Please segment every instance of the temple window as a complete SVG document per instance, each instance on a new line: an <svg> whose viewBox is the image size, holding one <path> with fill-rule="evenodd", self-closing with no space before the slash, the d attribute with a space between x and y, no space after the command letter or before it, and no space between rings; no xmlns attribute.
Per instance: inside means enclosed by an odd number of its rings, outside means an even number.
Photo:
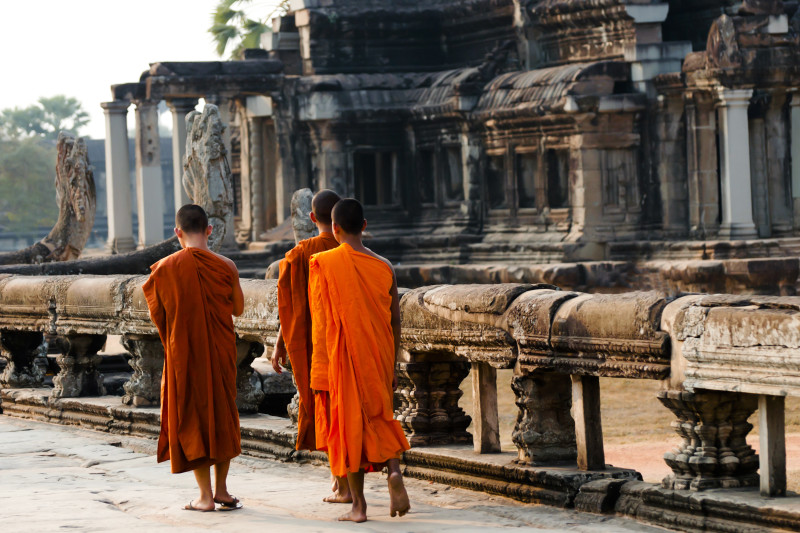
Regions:
<svg viewBox="0 0 800 533"><path fill-rule="evenodd" d="M568 152L564 150L557 150L551 149L546 151L547 165L547 191L548 205L551 209L568 207L569 195L569 173Z"/></svg>
<svg viewBox="0 0 800 533"><path fill-rule="evenodd" d="M430 149L420 149L418 152L418 187L420 202L423 204L430 204L435 203L436 199L435 194L435 169L434 152Z"/></svg>
<svg viewBox="0 0 800 533"><path fill-rule="evenodd" d="M624 208L630 205L637 205L638 188L636 186L636 163L633 151L626 149L609 149L601 152L601 158L603 173L603 205L607 207L617 207Z"/></svg>
<svg viewBox="0 0 800 533"><path fill-rule="evenodd" d="M395 154L391 152L356 152L353 157L354 171L354 180L355 196L365 205L378 206L395 204L396 177L395 168Z"/></svg>
<svg viewBox="0 0 800 533"><path fill-rule="evenodd" d="M506 196L505 161L505 155L488 156L487 171L487 178L489 205L489 209L499 209L507 207Z"/></svg>
<svg viewBox="0 0 800 533"><path fill-rule="evenodd" d="M445 146L442 151L443 161L442 170L442 178L445 196L445 200L450 202L461 201L464 199L464 194L462 174L461 146Z"/></svg>
<svg viewBox="0 0 800 533"><path fill-rule="evenodd" d="M518 207L523 208L536 208L536 182L537 158L535 153L518 153L516 156L516 172Z"/></svg>

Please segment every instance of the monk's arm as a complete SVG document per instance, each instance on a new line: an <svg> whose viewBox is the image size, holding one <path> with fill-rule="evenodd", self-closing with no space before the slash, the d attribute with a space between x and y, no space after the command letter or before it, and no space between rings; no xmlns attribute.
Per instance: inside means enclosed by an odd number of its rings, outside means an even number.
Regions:
<svg viewBox="0 0 800 533"><path fill-rule="evenodd" d="M279 327L276 344L275 345L271 359L272 366L276 373L282 373L282 366L285 367L286 363L287 353L282 333L282 327Z"/></svg>
<svg viewBox="0 0 800 533"><path fill-rule="evenodd" d="M233 290L232 296L233 302L233 316L240 316L244 310L244 300L243 293L240 282L238 272L232 260L228 263L231 267L234 274L234 278L232 290Z"/></svg>
<svg viewBox="0 0 800 533"><path fill-rule="evenodd" d="M395 369L393 372L393 388L397 388L396 369L396 363L399 356L400 349L401 327L401 319L398 292L396 278L393 274L393 284L390 292L392 300L391 305L391 322L394 339Z"/></svg>

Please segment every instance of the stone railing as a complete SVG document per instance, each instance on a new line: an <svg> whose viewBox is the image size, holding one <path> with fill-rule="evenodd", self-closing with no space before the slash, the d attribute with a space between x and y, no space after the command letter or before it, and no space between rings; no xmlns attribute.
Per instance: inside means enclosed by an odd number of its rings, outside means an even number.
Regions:
<svg viewBox="0 0 800 533"><path fill-rule="evenodd" d="M576 464L581 471L606 469L600 413L600 376L664 380L658 399L677 416L673 426L684 444L664 455L674 474L663 481L667 488L696 490L757 485L768 495L785 493L784 396L800 394L800 297L684 296L673 300L653 291L600 296L560 290L552 285L498 284L425 287L402 292L402 355L397 364L398 382L396 418L401 422L413 446L473 441L476 452L500 452L496 369L514 368L512 387L519 411L512 437L520 465ZM163 351L140 289L145 277L118 276L8 277L0 279L0 346L8 364L0 380L4 388L35 387L43 381L34 359L42 353L45 334L60 352L52 397L104 395L102 376L96 371L105 335L121 334L134 371L121 401L136 407L158 403ZM263 394L249 364L274 342L278 327L275 281L244 280L245 313L235 321L239 352L238 405L242 411L255 411ZM460 384L470 372L473 378L475 431L467 433L470 419L459 406ZM758 407L760 414L761 458L757 456L744 439L752 427L746 420Z"/></svg>

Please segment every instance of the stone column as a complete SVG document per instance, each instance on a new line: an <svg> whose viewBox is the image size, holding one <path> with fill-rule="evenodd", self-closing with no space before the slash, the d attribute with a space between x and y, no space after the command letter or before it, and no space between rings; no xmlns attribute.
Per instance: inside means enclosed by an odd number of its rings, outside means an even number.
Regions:
<svg viewBox="0 0 800 533"><path fill-rule="evenodd" d="M791 235L793 227L793 205L787 157L789 137L789 126L785 112L785 106L787 95L783 90L776 90L771 93L765 119L765 144L767 184L769 196L769 210L772 236L778 237Z"/></svg>
<svg viewBox="0 0 800 533"><path fill-rule="evenodd" d="M7 364L3 372L0 376L0 388L18 388L41 387L43 383L44 375L35 362L38 356L45 356L47 349L42 333L21 331L1 330L0 335L0 357L7 359Z"/></svg>
<svg viewBox="0 0 800 533"><path fill-rule="evenodd" d="M250 208L252 220L251 239L257 242L265 229L264 197L263 170L263 137L262 133L263 119L249 116L247 122L249 146L248 152L249 156Z"/></svg>
<svg viewBox="0 0 800 533"><path fill-rule="evenodd" d="M160 405L161 380L164 362L164 352L160 337L125 334L122 338L122 344L132 356L129 363L133 370L130 380L123 385L125 393L122 399L122 403L136 407Z"/></svg>
<svg viewBox="0 0 800 533"><path fill-rule="evenodd" d="M160 141L158 130L158 119L157 102L147 101L138 101L136 105L136 140L135 144L136 156L136 171L139 247L146 247L164 241L164 196L161 166Z"/></svg>
<svg viewBox="0 0 800 533"><path fill-rule="evenodd" d="M722 223L720 229L720 237L724 239L749 239L758 237L753 220L752 209L748 115L747 111L753 93L752 89L731 89L719 88L717 92L719 116L720 145L720 172L722 199Z"/></svg>
<svg viewBox="0 0 800 533"><path fill-rule="evenodd" d="M108 234L107 246L112 253L120 253L129 251L135 248L132 230L132 208L130 194L130 177L127 120L127 114L130 101L113 101L101 103L105 115L106 133L105 145Z"/></svg>
<svg viewBox="0 0 800 533"><path fill-rule="evenodd" d="M794 229L800 228L800 91L795 90L791 94L790 109L791 107L791 131L790 135L791 141L791 178L793 209Z"/></svg>
<svg viewBox="0 0 800 533"><path fill-rule="evenodd" d="M63 398L87 396L105 396L105 388L103 384L103 376L96 368L102 358L97 352L102 348L106 340L106 335L70 335L63 337L59 337L56 342L61 352L57 359L60 370L59 374L53 378L54 387L51 395L56 398Z"/></svg>
<svg viewBox="0 0 800 533"><path fill-rule="evenodd" d="M173 166L174 200L175 212L182 206L191 202L191 200L185 190L182 183L183 169L183 161L185 153L187 131L186 130L186 116L190 111L194 110L197 103L197 99L174 99L167 102L167 105L171 112L173 121L172 144Z"/></svg>
<svg viewBox="0 0 800 533"><path fill-rule="evenodd" d="M690 237L704 239L716 237L719 227L718 219L719 211L719 203L717 157L717 140L716 119L712 100L705 94L686 95L687 136L686 134L687 151L689 217Z"/></svg>
<svg viewBox="0 0 800 533"><path fill-rule="evenodd" d="M495 368L484 362L473 362L471 366L471 371L473 391L474 435L474 450L478 453L497 453L501 452L499 429L499 418L497 398L497 376Z"/></svg>
<svg viewBox="0 0 800 533"><path fill-rule="evenodd" d="M518 409L517 420L511 437L519 452L518 463L540 465L568 461L575 461L577 456L575 424L570 412L572 401L572 387L569 375L543 372L521 372L518 367L512 380L512 389L515 393Z"/></svg>

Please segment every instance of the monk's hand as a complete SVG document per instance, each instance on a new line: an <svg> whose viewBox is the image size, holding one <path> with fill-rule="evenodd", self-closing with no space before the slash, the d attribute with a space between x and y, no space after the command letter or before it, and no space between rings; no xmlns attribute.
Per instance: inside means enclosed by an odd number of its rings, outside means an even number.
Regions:
<svg viewBox="0 0 800 533"><path fill-rule="evenodd" d="M280 343L275 346L271 359L272 366L276 373L281 374L283 371L282 366L285 367L286 365L286 350L284 346Z"/></svg>

